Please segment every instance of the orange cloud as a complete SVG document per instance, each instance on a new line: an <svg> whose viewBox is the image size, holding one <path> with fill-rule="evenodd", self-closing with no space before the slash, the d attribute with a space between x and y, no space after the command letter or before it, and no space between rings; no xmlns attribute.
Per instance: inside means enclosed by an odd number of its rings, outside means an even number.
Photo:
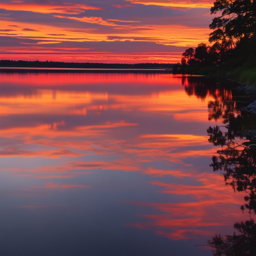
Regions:
<svg viewBox="0 0 256 256"><path fill-rule="evenodd" d="M126 20L112 19L108 19L108 21L118 22L125 23L140 23L140 21Z"/></svg>
<svg viewBox="0 0 256 256"><path fill-rule="evenodd" d="M36 19L29 22L17 21L19 17L14 12L10 14L10 17L0 17L1 23L1 27L0 36L16 38L17 45L13 46L11 45L0 47L1 54L4 54L4 59L10 59L17 60L21 59L28 60L46 60L72 62L75 60L77 62L124 62L129 63L152 62L170 63L171 62L179 62L183 49L167 48L163 53L163 47L159 46L158 52L158 45L186 47L192 47L202 42L207 43L210 31L208 27L201 27L188 25L176 24L167 23L165 24L147 24L144 19L134 18L136 20L123 20L113 16L106 19L99 15L85 16L87 10L102 10L101 8L82 4L62 3L64 4L35 4L37 3L26 4L21 1L8 3L0 3L0 9L12 11L20 11L44 14L50 14L55 18L52 23L46 22L44 24ZM122 52L117 53L115 49L110 47L99 46L95 50L91 49L80 49L76 46L72 46L69 50L59 45L64 43L101 42L104 46L104 42L129 42L136 42L155 43L155 49L146 50L142 46L141 51L137 51L137 48L128 47ZM133 4L156 5L166 8L206 8L210 4L209 1L165 1L131 0ZM137 7L128 4L126 5L113 5L118 8ZM81 26L80 21L89 25L79 29ZM95 28L94 24L102 25L105 28L99 27ZM57 46L48 47L49 43ZM60 21L56 19L61 19L66 22ZM103 50L109 49L107 52ZM24 41L27 39L31 41Z"/></svg>
<svg viewBox="0 0 256 256"><path fill-rule="evenodd" d="M76 28L71 28L59 27L55 25L50 25L40 24L40 27L37 23L15 22L11 22L7 20L3 20L2 21L0 17L1 23L1 27L4 29L8 29L12 26L15 26L15 32L6 32L3 36L8 36L16 38L26 39L30 39L35 40L35 44L37 41L45 43L50 42L56 43L60 42L71 41L76 42L93 41L97 42L107 40L107 36L102 33L95 33L89 28L81 30L77 30ZM53 47L53 49L40 48L45 50L42 52L48 53L52 52L56 54L56 50L55 52ZM12 50L12 47L6 47L6 50ZM24 54L31 52L30 51L24 51L23 50ZM38 50L37 47L34 47L34 50ZM24 30L24 28L29 28L29 30ZM74 50L77 48L73 48L73 52Z"/></svg>
<svg viewBox="0 0 256 256"><path fill-rule="evenodd" d="M156 144L156 146L161 145L162 148L164 142L165 143L170 147L171 143L175 144L175 147L193 146L196 145L208 145L208 136L201 136L189 134L146 134L148 135L144 135L140 136L140 139L148 141L145 143L149 147L153 147L153 144ZM139 146L144 147L145 147L145 144L141 143L143 144L139 144Z"/></svg>
<svg viewBox="0 0 256 256"><path fill-rule="evenodd" d="M0 9L4 9L14 11L28 11L32 12L48 14L48 13L52 13L73 14L79 14L85 11L86 10L101 10L101 8L97 7L88 6L83 4L76 4L66 3L62 5L54 5L34 4L14 3L0 3Z"/></svg>
<svg viewBox="0 0 256 256"><path fill-rule="evenodd" d="M134 4L151 5L159 6L163 7L176 8L206 8L208 9L212 7L213 5L212 1L206 0L191 0L187 1L163 0L125 0Z"/></svg>
<svg viewBox="0 0 256 256"><path fill-rule="evenodd" d="M104 42L125 41L135 41L152 42L163 45L169 45L185 47L190 47L198 44L202 42L208 42L209 28L190 27L190 26L172 24L164 25L143 25L134 21L127 23L126 20L117 20L115 23L112 19L105 20L101 17L77 17L73 16L53 15L59 19L74 20L80 22L85 22L91 24L97 24L107 26L115 29L111 32L111 36L104 31L87 28L83 29L59 27L55 25L48 25L40 24L40 28L36 23L17 22L6 20L1 20L1 28L4 30L10 30L10 26L16 26L14 31L4 32L4 36L7 36L24 39L30 39L45 43L50 42L58 43L59 42L71 41L76 42L89 42L87 41L99 42L106 41ZM10 51L13 47L5 47L5 49ZM149 57L148 53L144 52L142 53ZM157 52L155 53L161 55L163 52ZM128 54L134 54L131 50ZM24 55L28 52L24 51ZM136 54L141 55L141 53L137 53ZM123 31L125 27L125 32Z"/></svg>
<svg viewBox="0 0 256 256"><path fill-rule="evenodd" d="M124 26L122 25L118 25L114 22L125 23L138 23L141 21L131 21L115 19L110 19L104 20L100 17L80 17L82 18L76 17L70 17L58 15L54 15L55 17L60 18L69 19L78 21L87 23L96 24L107 26Z"/></svg>
<svg viewBox="0 0 256 256"><path fill-rule="evenodd" d="M177 120L185 122L202 122L207 123L209 122L208 117L208 113L204 111L198 111L196 112L180 113L175 114L174 116L175 120Z"/></svg>
<svg viewBox="0 0 256 256"><path fill-rule="evenodd" d="M116 24L115 23L104 20L100 17L80 17L82 18L76 17L70 17L58 15L53 15L58 18L62 18L67 19L74 20L87 23L96 24L107 26L116 26Z"/></svg>

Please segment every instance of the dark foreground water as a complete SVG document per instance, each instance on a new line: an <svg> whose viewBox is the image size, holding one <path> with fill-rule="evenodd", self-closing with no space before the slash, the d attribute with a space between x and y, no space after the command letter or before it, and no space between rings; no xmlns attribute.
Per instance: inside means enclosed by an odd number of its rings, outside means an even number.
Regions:
<svg viewBox="0 0 256 256"><path fill-rule="evenodd" d="M240 207L244 202L244 193L234 193L232 186L226 186L222 172L213 172L212 158L221 147L217 142L215 147L206 132L209 126L224 126L223 122L228 118L227 113L237 115L236 106L231 91L220 86L213 81L200 77L180 77L166 74L21 74L0 74L0 256L7 256L155 256L188 256L213 255L208 242L215 234L232 234L234 223L248 219L248 212L241 213Z"/></svg>

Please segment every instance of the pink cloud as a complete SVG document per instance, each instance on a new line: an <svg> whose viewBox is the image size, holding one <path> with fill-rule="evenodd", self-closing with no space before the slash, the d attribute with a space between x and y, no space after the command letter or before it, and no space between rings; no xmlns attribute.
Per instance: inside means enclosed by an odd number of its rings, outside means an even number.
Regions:
<svg viewBox="0 0 256 256"><path fill-rule="evenodd" d="M44 188L55 189L83 189L90 188L90 186L82 185L76 185L64 184L60 184L48 183L46 184L45 184Z"/></svg>

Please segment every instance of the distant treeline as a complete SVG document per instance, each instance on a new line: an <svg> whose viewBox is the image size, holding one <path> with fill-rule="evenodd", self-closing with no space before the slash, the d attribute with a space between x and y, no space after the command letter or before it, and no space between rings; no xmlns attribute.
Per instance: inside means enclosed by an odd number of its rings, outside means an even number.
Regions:
<svg viewBox="0 0 256 256"><path fill-rule="evenodd" d="M227 75L231 77L247 83L256 84L256 4L256 0L235 0L231 1L223 0L216 0L211 9L211 14L220 14L220 16L214 18L210 26L213 31L209 37L210 46L203 43L199 44L197 48L188 48L183 54L181 65L174 65L174 71L183 73L202 74L212 74Z"/></svg>
<svg viewBox="0 0 256 256"><path fill-rule="evenodd" d="M128 64L121 64L117 63L113 64L105 63L86 63L62 62L44 61L46 62L38 61L21 61L5 60L1 60L0 63L0 67L16 67L47 68L102 68L117 69L115 68L122 69L171 69L173 66L173 64L168 64L150 63Z"/></svg>

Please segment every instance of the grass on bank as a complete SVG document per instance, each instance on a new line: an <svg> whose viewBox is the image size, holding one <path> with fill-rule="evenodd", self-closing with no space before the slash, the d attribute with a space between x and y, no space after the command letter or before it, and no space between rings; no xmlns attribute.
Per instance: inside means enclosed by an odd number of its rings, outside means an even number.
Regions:
<svg viewBox="0 0 256 256"><path fill-rule="evenodd" d="M230 71L226 76L234 79L252 86L256 86L256 67L248 69L241 67L242 68L237 68L233 70Z"/></svg>

